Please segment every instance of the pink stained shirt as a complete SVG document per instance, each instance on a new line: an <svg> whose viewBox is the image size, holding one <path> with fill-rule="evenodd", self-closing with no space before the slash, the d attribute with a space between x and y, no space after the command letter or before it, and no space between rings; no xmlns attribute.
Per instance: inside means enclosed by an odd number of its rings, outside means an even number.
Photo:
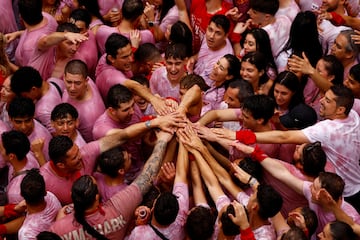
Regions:
<svg viewBox="0 0 360 240"><path fill-rule="evenodd" d="M185 239L185 233L184 228L189 208L189 200L188 185L184 183L176 183L173 189L173 193L177 198L179 206L179 211L177 216L174 222L168 226L163 228L156 227L166 238L171 239ZM161 239L154 231L149 225L139 225L134 228L131 233L127 240L135 240L139 239L146 240L156 240Z"/></svg>
<svg viewBox="0 0 360 240"><path fill-rule="evenodd" d="M79 125L78 130L86 142L89 142L93 140L92 131L94 124L97 119L105 110L105 106L103 101L94 82L88 77L88 86L91 91L91 97L88 99L79 101L75 99L70 98L66 90L65 90L63 94L62 101L70 104L74 106L77 110L79 114Z"/></svg>
<svg viewBox="0 0 360 240"><path fill-rule="evenodd" d="M201 112L201 116L202 116L207 112L211 110L214 110L221 109L220 105L224 97L225 92L225 88L223 86L217 87L213 84L214 82L210 85L210 87L204 94L202 100L203 100L203 104Z"/></svg>
<svg viewBox="0 0 360 240"><path fill-rule="evenodd" d="M159 21L160 16L158 13L156 16L156 20L155 22L160 25L159 26L160 30L164 33L167 31L169 26L171 27L171 26L179 20L179 14L178 9L176 5L173 6L173 7L169 9L169 10L160 23ZM158 42L157 41L156 46L163 52L165 51L166 47L168 44L168 40L166 39L162 40L164 41Z"/></svg>
<svg viewBox="0 0 360 240"><path fill-rule="evenodd" d="M161 67L160 67L153 72L150 81L149 81L152 94L157 94L162 97L166 98L167 97L172 97L178 100L179 102L180 98L180 92L179 94L180 83L179 83L174 86L171 84L167 77L167 71L165 66Z"/></svg>
<svg viewBox="0 0 360 240"><path fill-rule="evenodd" d="M360 168L359 164L360 154L360 120L359 116L355 111L351 110L347 118L343 119L329 120L323 120L314 125L302 130L302 132L310 142L320 141L329 161L333 163L336 172L345 182L344 196L351 196L360 191Z"/></svg>
<svg viewBox="0 0 360 240"><path fill-rule="evenodd" d="M292 22L300 11L300 9L298 5L295 1L296 0L291 0L290 4L287 6L283 8L279 8L275 15L276 17L282 15L286 16Z"/></svg>
<svg viewBox="0 0 360 240"><path fill-rule="evenodd" d="M28 138L31 144L34 140L41 139L41 138L44 139L43 153L46 160L49 161L48 148L49 141L51 140L52 136L46 127L45 127L36 120L32 120L34 121L34 129L30 135L29 134ZM32 154L32 151L31 152Z"/></svg>
<svg viewBox="0 0 360 240"><path fill-rule="evenodd" d="M319 233L323 231L324 226L328 223L332 221L335 221L336 219L333 213L323 211L321 207L318 205L312 202L311 197L312 196L310 187L314 183L310 182L304 181L303 186L303 193L305 197L308 201L310 209L311 209L315 212L318 219L318 226L316 232L311 239L315 239L317 238L315 236ZM357 223L359 224L360 222L360 216L357 212L350 204L346 202L342 199L341 208L343 211Z"/></svg>
<svg viewBox="0 0 360 240"><path fill-rule="evenodd" d="M106 99L109 89L114 85L118 84L122 84L128 79L133 76L131 72L124 73L118 70L110 64L106 63L106 54L104 54L100 59L96 68L95 77L96 75L96 85L103 99Z"/></svg>
<svg viewBox="0 0 360 240"><path fill-rule="evenodd" d="M26 158L28 159L24 160L26 159L22 160L27 162L26 163L25 167L16 173L14 173L14 171L13 167L9 164L8 180L7 192L8 202L13 204L17 204L23 200L23 198L21 195L20 185L22 181L26 174L26 170L29 170L33 168L40 168L39 164L36 159L29 154L27 154Z"/></svg>
<svg viewBox="0 0 360 240"><path fill-rule="evenodd" d="M139 108L134 104L134 114L129 122L118 122L112 119L109 115L107 111L106 111L98 118L94 124L93 131L93 135L94 139L99 139L107 134L110 130L118 128L123 129L133 124L140 122L142 114ZM131 154L131 161L132 159L131 168L127 171L126 178L127 181L132 181L138 174L142 168L144 163L141 148L141 139L137 139L135 140L131 140L127 142L123 145L127 151Z"/></svg>
<svg viewBox="0 0 360 240"><path fill-rule="evenodd" d="M85 216L87 222L97 230L111 240L115 240L124 239L127 228L134 216L135 208L142 202L142 196L139 187L134 183L132 184L116 194L102 206L102 211L96 211L96 212ZM95 239L85 231L83 227L74 219L74 213L72 213L57 221L50 227L50 231L57 234L64 239Z"/></svg>
<svg viewBox="0 0 360 240"><path fill-rule="evenodd" d="M211 86L213 82L209 77L215 63L222 57L227 54L234 54L233 49L231 44L229 40L227 38L226 43L226 45L222 48L218 50L214 51L210 49L209 48L206 42L206 39L204 39L201 45L200 52L199 50L197 62L195 64L194 73L199 75L204 78L205 82L210 86Z"/></svg>
<svg viewBox="0 0 360 240"><path fill-rule="evenodd" d="M51 113L55 106L56 106L62 102L60 94L57 88L51 83L49 83L49 88L48 92L37 101L35 105L35 117L41 124L47 128L49 132L53 133L54 131L53 127L51 125Z"/></svg>
<svg viewBox="0 0 360 240"><path fill-rule="evenodd" d="M78 130L76 130L77 134L75 140L73 142L80 148L84 146L85 144L86 146L86 142L83 138L81 134Z"/></svg>
<svg viewBox="0 0 360 240"><path fill-rule="evenodd" d="M3 34L10 33L17 31L18 29L16 22L11 0L4 0L6 1L2 1L2 3L0 6L0 14L2 17L2 19L0 23L0 30ZM18 44L18 39L16 39L7 44L6 48L6 52L8 56L10 61L14 61L15 59L15 54L16 48Z"/></svg>
<svg viewBox="0 0 360 240"><path fill-rule="evenodd" d="M323 31L319 31L319 36L320 42L322 45L324 55L325 54L330 54L331 48L334 43L336 38L341 31L343 30L347 30L351 29L350 27L342 26L334 26L330 21L326 20L322 20L318 27L324 30Z"/></svg>
<svg viewBox="0 0 360 240"><path fill-rule="evenodd" d="M280 16L276 16L275 18L275 22L271 24L269 24L263 27L262 28L268 33L270 40L272 48L272 52L275 59L284 47L289 37L291 22L288 17L282 15Z"/></svg>
<svg viewBox="0 0 360 240"><path fill-rule="evenodd" d="M192 0L191 2L190 13L190 19L191 25L193 32L193 51L195 55L199 50L205 36L206 31L207 27L210 22L211 17L217 14L221 14L224 15L232 6L233 5L225 1L222 1L222 7L218 11L213 13L209 13L207 12L205 0Z"/></svg>
<svg viewBox="0 0 360 240"><path fill-rule="evenodd" d="M98 30L96 34L96 39L98 48L101 54L105 54L105 45L106 41L111 34L114 33L118 33L124 36L129 39L130 39L130 34L128 33L123 33L119 31L118 27L111 27L104 25L103 25L98 28ZM155 44L155 40L153 35L150 30L139 30L140 32L141 42L140 40L140 45L146 43L151 43Z"/></svg>
<svg viewBox="0 0 360 240"><path fill-rule="evenodd" d="M63 206L72 202L71 195L71 188L74 182L79 176L78 172L73 173L66 177L62 177L56 174L52 168L49 161L39 169L44 178L46 185L46 190L53 192ZM83 164L83 168L80 171L80 175L84 175L86 174L91 175L94 170L96 162L96 158L100 155L100 148L98 140L93 142L89 143L84 146L80 148L80 152Z"/></svg>
<svg viewBox="0 0 360 240"><path fill-rule="evenodd" d="M105 177L103 173L98 172L94 172L93 175L93 176L96 180L100 196L101 196L101 202L105 202L107 201L114 195L118 192L122 190L126 187L128 186L128 185L124 183L113 186L107 185L105 181Z"/></svg>
<svg viewBox="0 0 360 240"><path fill-rule="evenodd" d="M88 68L89 74L92 77L96 76L95 75L95 71L98 61L98 51L95 36L91 30L87 31L88 36L88 40L86 41L81 43L79 49L78 47L77 54L78 58L85 62Z"/></svg>
<svg viewBox="0 0 360 240"><path fill-rule="evenodd" d="M16 64L19 66L25 66L29 65L30 61L33 56L35 49L37 48L37 44L40 38L45 36L51 33L56 31L57 25L58 25L55 19L50 15L44 12L43 11L43 16L46 20L46 23L42 26L36 29L29 31L30 30L25 30L22 34L20 38L18 46L15 53Z"/></svg>
<svg viewBox="0 0 360 240"><path fill-rule="evenodd" d="M36 236L43 231L48 231L51 225L55 220L58 212L61 208L61 204L54 194L48 191L45 197L46 205L45 209L40 212L29 214L28 212L23 223L18 233L18 238L20 239L37 240Z"/></svg>
<svg viewBox="0 0 360 240"><path fill-rule="evenodd" d="M118 8L119 12L121 9L123 4L123 0L98 0L99 7L100 9L100 13L102 16L108 13L111 9L115 7Z"/></svg>

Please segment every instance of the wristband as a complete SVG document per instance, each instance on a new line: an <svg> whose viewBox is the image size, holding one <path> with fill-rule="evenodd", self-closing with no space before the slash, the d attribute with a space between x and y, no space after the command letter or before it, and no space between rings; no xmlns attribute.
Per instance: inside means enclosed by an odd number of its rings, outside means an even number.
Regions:
<svg viewBox="0 0 360 240"><path fill-rule="evenodd" d="M330 13L332 17L332 19L330 21L333 25L338 26L344 25L345 23L345 21L343 17L335 12L330 12Z"/></svg>
<svg viewBox="0 0 360 240"><path fill-rule="evenodd" d="M16 205L17 204L8 204L4 206L4 217L8 219L9 218L16 217L20 215L19 213L14 210L14 209Z"/></svg>
<svg viewBox="0 0 360 240"><path fill-rule="evenodd" d="M243 230L240 230L240 232L241 240L250 240L255 239L254 234L251 228L249 227Z"/></svg>
<svg viewBox="0 0 360 240"><path fill-rule="evenodd" d="M236 140L237 140L247 145L255 144L256 142L256 135L250 130L239 130L241 131L236 131Z"/></svg>
<svg viewBox="0 0 360 240"><path fill-rule="evenodd" d="M253 152L251 153L250 157L255 160L259 162L261 162L266 158L268 157L260 148L258 145L256 145Z"/></svg>

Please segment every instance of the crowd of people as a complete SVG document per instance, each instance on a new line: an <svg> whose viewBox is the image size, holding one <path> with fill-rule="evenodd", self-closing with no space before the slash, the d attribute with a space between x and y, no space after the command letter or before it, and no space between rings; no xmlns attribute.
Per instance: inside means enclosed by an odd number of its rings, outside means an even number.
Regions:
<svg viewBox="0 0 360 240"><path fill-rule="evenodd" d="M3 0L0 9L1 18L0 25L0 239L77 239L176 240L191 239L292 240L321 239L325 240L359 239L360 232L360 2L356 0L191 0Z"/></svg>

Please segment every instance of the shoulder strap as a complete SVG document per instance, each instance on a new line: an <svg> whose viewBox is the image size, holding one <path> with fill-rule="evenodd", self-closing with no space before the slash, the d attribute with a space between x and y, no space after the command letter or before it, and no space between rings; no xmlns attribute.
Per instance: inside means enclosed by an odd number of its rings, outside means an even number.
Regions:
<svg viewBox="0 0 360 240"><path fill-rule="evenodd" d="M55 86L59 93L60 97L62 97L62 91L58 84L56 82L52 81L50 81L51 84Z"/></svg>
<svg viewBox="0 0 360 240"><path fill-rule="evenodd" d="M149 222L149 225L159 237L163 240L169 240L169 239L165 237L162 233Z"/></svg>

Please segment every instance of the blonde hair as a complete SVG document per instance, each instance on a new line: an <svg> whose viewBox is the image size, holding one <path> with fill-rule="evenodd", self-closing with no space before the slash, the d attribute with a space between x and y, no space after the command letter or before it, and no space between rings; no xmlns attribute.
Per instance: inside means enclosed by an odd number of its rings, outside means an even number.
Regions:
<svg viewBox="0 0 360 240"><path fill-rule="evenodd" d="M0 69L1 73L5 79L10 73L10 68L7 55L5 51L7 42L6 38L4 34L0 32Z"/></svg>

